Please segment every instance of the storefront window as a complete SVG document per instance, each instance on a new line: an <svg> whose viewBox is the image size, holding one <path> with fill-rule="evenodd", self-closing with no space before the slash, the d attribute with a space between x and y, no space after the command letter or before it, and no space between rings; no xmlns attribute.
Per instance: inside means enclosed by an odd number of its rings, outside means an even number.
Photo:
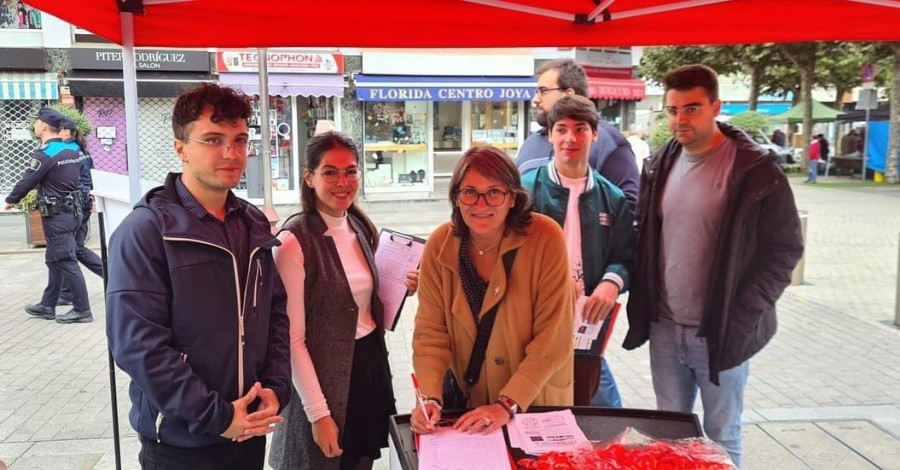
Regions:
<svg viewBox="0 0 900 470"><path fill-rule="evenodd" d="M365 184L367 188L397 188L413 186L428 187L431 175L427 175L428 163L427 143L428 135L428 107L426 102L416 101L395 101L391 102L365 102Z"/></svg>
<svg viewBox="0 0 900 470"><path fill-rule="evenodd" d="M434 102L434 148L436 152L443 151L462 151L462 102Z"/></svg>
<svg viewBox="0 0 900 470"><path fill-rule="evenodd" d="M274 191L295 191L294 171L292 156L292 141L294 134L291 124L292 118L291 99L287 97L270 97L269 110L270 146L270 156L271 173L269 183ZM253 113L248 121L252 144L245 181L241 185L247 189L249 197L253 198L262 197L263 187L257 187L256 181L264 181L264 179L255 177L262 171L262 163L260 155L262 137L261 132L261 119L258 98L254 97L251 102Z"/></svg>
<svg viewBox="0 0 900 470"><path fill-rule="evenodd" d="M519 102L504 101L502 102L473 102L471 117L471 140L473 146L482 145L489 145L502 149L512 158L516 157L518 149L519 113Z"/></svg>
<svg viewBox="0 0 900 470"><path fill-rule="evenodd" d="M626 102L612 99L595 99L600 117L600 119L608 123L617 128L622 129L623 127L622 117Z"/></svg>

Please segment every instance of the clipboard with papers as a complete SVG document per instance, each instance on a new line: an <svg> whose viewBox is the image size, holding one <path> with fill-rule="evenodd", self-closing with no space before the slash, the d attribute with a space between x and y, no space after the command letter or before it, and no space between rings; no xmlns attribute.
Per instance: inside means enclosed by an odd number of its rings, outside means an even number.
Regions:
<svg viewBox="0 0 900 470"><path fill-rule="evenodd" d="M377 294L383 305L384 311L384 328L393 332L396 326L407 295L407 289L405 283L408 271L418 268L424 248L425 240L421 238L387 229L382 228L379 234L379 241L378 248L375 254L375 261L379 283Z"/></svg>

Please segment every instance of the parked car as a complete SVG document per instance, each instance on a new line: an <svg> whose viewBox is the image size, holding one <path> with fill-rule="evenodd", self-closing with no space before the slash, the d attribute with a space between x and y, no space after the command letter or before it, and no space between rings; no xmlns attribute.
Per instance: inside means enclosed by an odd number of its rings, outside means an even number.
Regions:
<svg viewBox="0 0 900 470"><path fill-rule="evenodd" d="M796 163L791 147L781 147L771 142L771 140L763 133L756 131L747 131L748 135L760 146L769 151L780 165Z"/></svg>

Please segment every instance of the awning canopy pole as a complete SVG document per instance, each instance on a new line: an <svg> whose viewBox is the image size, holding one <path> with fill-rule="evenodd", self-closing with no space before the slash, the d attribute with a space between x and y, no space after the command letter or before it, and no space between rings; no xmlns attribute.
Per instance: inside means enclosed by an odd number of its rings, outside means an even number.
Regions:
<svg viewBox="0 0 900 470"><path fill-rule="evenodd" d="M733 0L689 0L687 1L675 3L620 12L611 14L611 20L629 18L665 12L691 8L700 6L704 6L719 3L731 2Z"/></svg>
<svg viewBox="0 0 900 470"><path fill-rule="evenodd" d="M133 14L124 12L120 14L122 30L123 62L123 79L125 108L127 155L127 165L129 180L129 190L130 202L132 206L138 202L142 195L141 184L140 157L139 142L137 129L138 123L136 68L134 46Z"/></svg>
<svg viewBox="0 0 900 470"><path fill-rule="evenodd" d="M860 3L870 4L878 6L882 6L892 8L900 8L900 3L896 0L851 0L849 1Z"/></svg>
<svg viewBox="0 0 900 470"><path fill-rule="evenodd" d="M597 17L601 15L611 4L615 2L615 0L605 0L599 4L593 11L589 13L587 17L588 21L595 21Z"/></svg>
<svg viewBox="0 0 900 470"><path fill-rule="evenodd" d="M520 12L529 13L536 15L559 19L567 21L575 21L575 14L546 9L521 5L515 3L498 0L463 0L467 2L472 3Z"/></svg>

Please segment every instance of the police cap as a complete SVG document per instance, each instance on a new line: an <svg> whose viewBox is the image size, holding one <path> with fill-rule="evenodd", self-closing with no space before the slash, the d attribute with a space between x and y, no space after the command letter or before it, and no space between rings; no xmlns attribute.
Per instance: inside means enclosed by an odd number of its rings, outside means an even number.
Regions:
<svg viewBox="0 0 900 470"><path fill-rule="evenodd" d="M67 120L62 114L48 107L44 107L38 112L37 119L53 127L61 128L64 121Z"/></svg>
<svg viewBox="0 0 900 470"><path fill-rule="evenodd" d="M74 135L78 130L77 126L73 120L67 117L63 117L63 119L60 123L59 128L64 129L70 130Z"/></svg>

